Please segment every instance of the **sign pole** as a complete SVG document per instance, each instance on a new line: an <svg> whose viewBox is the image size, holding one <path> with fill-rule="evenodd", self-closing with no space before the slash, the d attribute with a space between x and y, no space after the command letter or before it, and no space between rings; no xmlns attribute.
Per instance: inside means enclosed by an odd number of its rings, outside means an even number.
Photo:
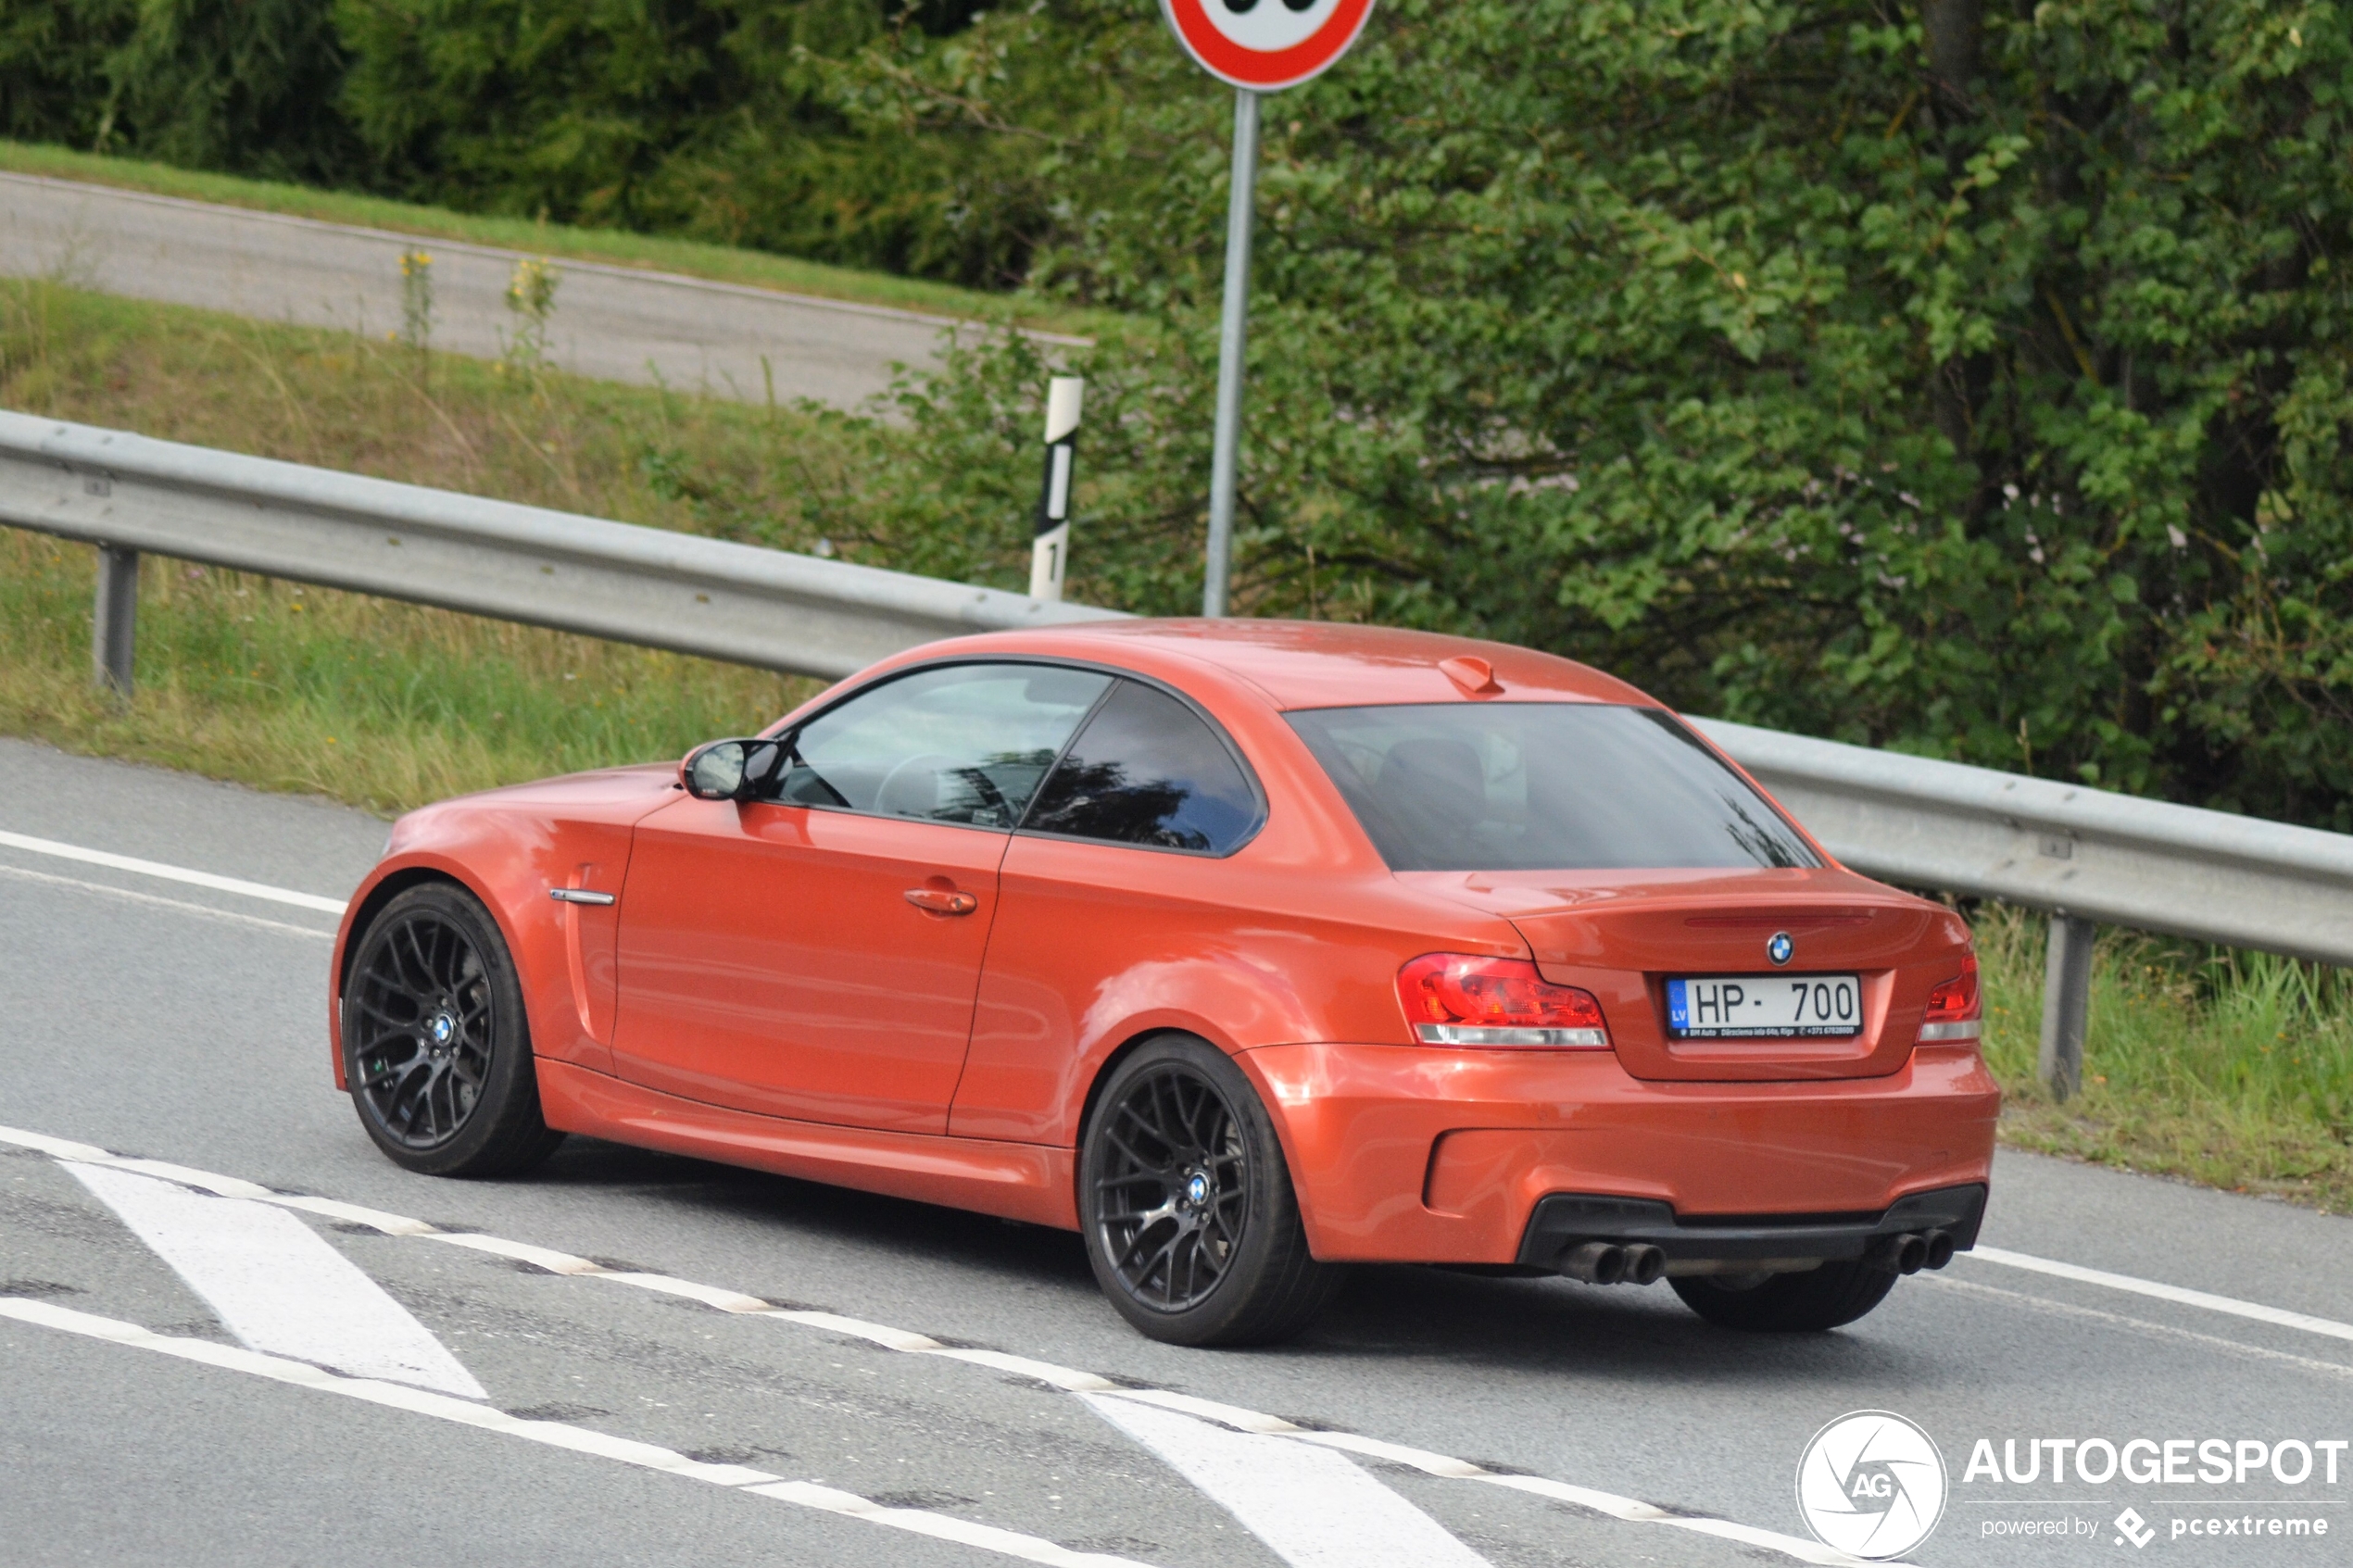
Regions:
<svg viewBox="0 0 2353 1568"><path fill-rule="evenodd" d="M1202 615L1214 618L1227 615L1243 385L1250 268L1252 256L1260 94L1247 88L1237 88L1214 427L1214 443Z"/></svg>

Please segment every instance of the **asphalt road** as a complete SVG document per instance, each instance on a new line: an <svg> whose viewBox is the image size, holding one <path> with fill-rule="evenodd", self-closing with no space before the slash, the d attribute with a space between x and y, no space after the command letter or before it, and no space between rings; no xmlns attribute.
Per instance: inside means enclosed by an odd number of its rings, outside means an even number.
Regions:
<svg viewBox="0 0 2353 1568"><path fill-rule="evenodd" d="M26 175L0 172L0 275L44 276L104 292L380 336L401 326L400 255L413 246L432 255L437 347L481 358L498 358L514 325L504 296L521 253ZM852 408L888 385L893 361L920 366L933 362L947 319L596 263L560 260L549 355L561 369L596 378L669 386L757 401L774 394Z"/></svg>
<svg viewBox="0 0 2353 1568"><path fill-rule="evenodd" d="M1844 1332L1797 1338L1740 1337L1700 1323L1665 1289L1494 1280L1414 1269L1366 1270L1309 1338L1275 1351L1188 1352L1136 1337L1098 1297L1074 1236L575 1139L530 1178L477 1185L411 1177L377 1156L331 1084L322 1028L329 912L0 841L0 1563L147 1564L670 1563L958 1564L1114 1560L1167 1567L1755 1563L1815 1561L1792 1486L1807 1438L1845 1411L1898 1411L1936 1438L1953 1482L1940 1529L1904 1560L1929 1565L2165 1561L2322 1566L2353 1560L2353 1454L2294 1485L2269 1473L2153 1485L1964 1477L1979 1438L2023 1463L2032 1439L2343 1443L2353 1427L2353 1223L2183 1185L2005 1154L1983 1240L2008 1261L1965 1257ZM0 741L0 832L340 899L379 850L385 825L353 811ZM296 1329L391 1323L308 1360L283 1348L289 1304L357 1291L350 1313L295 1314ZM2327 1537L2269 1535L2272 1517L2326 1521ZM376 1378L367 1369L401 1353L441 1367ZM2112 1523L2129 1506L2156 1531L2134 1548ZM2065 1519L2067 1537L1994 1534Z"/></svg>

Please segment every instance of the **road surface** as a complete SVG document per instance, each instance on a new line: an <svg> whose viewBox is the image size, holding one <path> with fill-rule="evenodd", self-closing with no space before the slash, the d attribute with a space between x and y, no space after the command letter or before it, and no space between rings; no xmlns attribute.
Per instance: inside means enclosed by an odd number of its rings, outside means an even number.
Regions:
<svg viewBox="0 0 2353 1568"><path fill-rule="evenodd" d="M432 255L435 347L490 359L501 356L514 323L504 296L521 253L29 175L0 173L0 275L44 276L99 291L313 326L340 327L380 336L402 325L401 254L413 247ZM560 259L549 356L560 368L584 375L757 400L800 396L850 408L888 386L892 363L932 364L948 319L598 263Z"/></svg>
<svg viewBox="0 0 2353 1568"><path fill-rule="evenodd" d="M350 810L0 741L0 1562L133 1565L509 1563L1151 1564L1162 1568L1452 1568L1831 1562L1799 1517L1792 1480L1808 1437L1846 1411L1894 1411L1935 1437L1952 1482L1941 1526L1903 1562L1953 1565L2152 1562L2322 1566L2353 1560L2353 1222L2169 1183L2005 1153L1981 1255L1903 1283L1884 1308L1845 1332L1753 1338L1708 1328L1665 1290L1368 1269L1309 1337L1278 1350L1194 1352L1141 1340L1101 1300L1072 1236L576 1139L529 1178L482 1184L409 1176L378 1157L329 1079L322 1005L332 907L378 853L385 824ZM2021 1468L2040 1440L2187 1443L2172 1485L1964 1475L1981 1439ZM2197 1442L2224 1442L2224 1482L2199 1481ZM2323 1523L2327 1536L2270 1534L2272 1519Z"/></svg>

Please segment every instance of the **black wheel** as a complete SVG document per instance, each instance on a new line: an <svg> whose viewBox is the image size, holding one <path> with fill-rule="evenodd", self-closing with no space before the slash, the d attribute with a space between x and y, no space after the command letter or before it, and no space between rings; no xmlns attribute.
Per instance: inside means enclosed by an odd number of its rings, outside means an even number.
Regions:
<svg viewBox="0 0 2353 1568"><path fill-rule="evenodd" d="M497 925L476 899L450 884L430 884L408 889L392 899L359 936L346 990L342 1021L346 1075L362 1126L384 1152L407 1169L439 1176L493 1176L515 1173L542 1160L563 1138L542 1120L520 983Z"/></svg>
<svg viewBox="0 0 2353 1568"><path fill-rule="evenodd" d="M1147 1336L1191 1346L1269 1344L1298 1334L1319 1312L1339 1283L1339 1270L1315 1262L1309 1251L1293 1188L1273 1124L1247 1079L1224 1053L1193 1036L1169 1035L1147 1043L1118 1063L1098 1098L1083 1135L1079 1176L1082 1227L1094 1275L1116 1309Z"/></svg>
<svg viewBox="0 0 2353 1568"><path fill-rule="evenodd" d="M1811 1271L1763 1277L1703 1275L1670 1278L1669 1284L1685 1304L1705 1320L1721 1326L1753 1332L1821 1332L1854 1322L1875 1309L1893 1289L1896 1274L1858 1261L1829 1261Z"/></svg>

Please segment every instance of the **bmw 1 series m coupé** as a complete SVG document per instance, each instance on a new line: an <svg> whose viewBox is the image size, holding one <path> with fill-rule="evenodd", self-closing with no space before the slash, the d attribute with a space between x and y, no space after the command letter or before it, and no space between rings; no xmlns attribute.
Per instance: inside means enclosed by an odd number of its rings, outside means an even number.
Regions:
<svg viewBox="0 0 2353 1568"><path fill-rule="evenodd" d="M1266 1342L1302 1328L1349 1261L1423 1262L1670 1286L1705 1319L1746 1330L1823 1330L1870 1311L1898 1277L1973 1245L1986 1197L1998 1095L1980 1055L1978 964L1956 913L1845 871L1707 741L1642 693L1579 663L1499 644L1325 623L1123 621L962 638L889 658L757 734L705 744L678 764L607 770L452 800L407 815L348 907L333 965L333 1070L375 1144L409 1169L459 1177L521 1172L570 1132L1078 1231L1106 1297L1142 1333L1186 1345Z"/></svg>

